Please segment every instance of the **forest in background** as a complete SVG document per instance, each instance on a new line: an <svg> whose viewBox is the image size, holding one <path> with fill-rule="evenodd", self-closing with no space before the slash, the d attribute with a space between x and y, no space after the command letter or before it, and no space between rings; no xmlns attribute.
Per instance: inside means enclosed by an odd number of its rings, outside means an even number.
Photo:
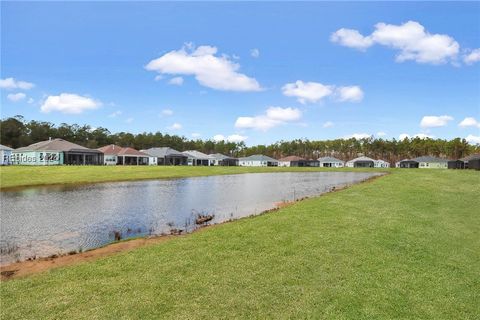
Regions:
<svg viewBox="0 0 480 320"><path fill-rule="evenodd" d="M68 124L64 123L57 125L50 122L32 120L28 121L21 116L16 116L0 120L0 143L13 148L18 148L51 138L60 138L90 148L96 148L111 144L116 144L123 147L132 147L139 150L154 147L170 147L180 151L191 150L197 150L208 154L213 153L221 153L235 157L248 156L254 154L264 154L278 159L285 156L295 155L310 159L314 159L324 156L333 156L343 160L349 160L360 155L383 159L392 163L402 159L426 155L455 159L480 152L480 145L470 145L465 139L457 138L450 140L441 139L417 138L398 140L394 139L388 140L375 138L319 140L299 139L288 141L281 141L268 145L246 146L244 142L237 143L225 141L201 140L192 140L185 137L157 132L153 133L149 132L134 134L126 132L112 133L106 128L100 127L94 128L88 125Z"/></svg>

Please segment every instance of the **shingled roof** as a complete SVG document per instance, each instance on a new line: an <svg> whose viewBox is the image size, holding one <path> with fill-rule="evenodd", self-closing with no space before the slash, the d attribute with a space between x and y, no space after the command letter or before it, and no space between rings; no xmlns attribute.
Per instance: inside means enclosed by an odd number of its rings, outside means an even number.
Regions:
<svg viewBox="0 0 480 320"><path fill-rule="evenodd" d="M121 147L117 145L112 144L99 148L98 150L102 152L106 155L135 156L144 156L144 157L148 156L148 155L142 152L132 148L128 147Z"/></svg>
<svg viewBox="0 0 480 320"><path fill-rule="evenodd" d="M317 160L320 162L328 162L343 163L344 161L338 159L333 157L322 157Z"/></svg>
<svg viewBox="0 0 480 320"><path fill-rule="evenodd" d="M22 151L20 152L29 151L46 151L69 152L75 151L88 152L99 152L98 150L90 149L74 143L58 138L54 139L43 141L32 144L28 146L15 149L15 151Z"/></svg>
<svg viewBox="0 0 480 320"><path fill-rule="evenodd" d="M294 161L292 162L299 161L306 161L306 159L298 156L294 156L294 155L292 156L288 156L280 159L277 161L286 162L290 162Z"/></svg>
<svg viewBox="0 0 480 320"><path fill-rule="evenodd" d="M187 157L186 155L172 148L168 147L157 147L148 149L144 150L140 150L143 152L151 156L156 157L163 158L169 156L183 157Z"/></svg>
<svg viewBox="0 0 480 320"><path fill-rule="evenodd" d="M0 150L10 151L14 150L12 148L5 146L1 144L0 145Z"/></svg>
<svg viewBox="0 0 480 320"><path fill-rule="evenodd" d="M422 157L418 157L410 160L412 160L418 162L424 162L435 163L439 163L448 162L448 160L446 159L439 158L431 156L420 156Z"/></svg>
<svg viewBox="0 0 480 320"><path fill-rule="evenodd" d="M262 161L273 162L277 162L279 161L275 159L264 155L260 155L259 154L255 155L252 155L248 157L245 157L239 158L239 160L244 161Z"/></svg>
<svg viewBox="0 0 480 320"><path fill-rule="evenodd" d="M188 150L181 153L190 158L191 158L203 160L206 160L210 158L209 155L206 154L199 151L193 150Z"/></svg>

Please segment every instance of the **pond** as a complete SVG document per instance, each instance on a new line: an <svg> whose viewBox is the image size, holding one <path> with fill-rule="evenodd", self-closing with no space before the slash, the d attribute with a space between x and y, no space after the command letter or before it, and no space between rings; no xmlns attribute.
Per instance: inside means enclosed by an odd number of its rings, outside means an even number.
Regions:
<svg viewBox="0 0 480 320"><path fill-rule="evenodd" d="M81 186L45 187L28 188L21 191L11 191L1 192L0 239L0 263L4 264L35 257L43 257L94 248L125 238L193 231L198 227L197 217L214 216L208 223L219 223L261 213L276 206L280 203L318 195L342 187L360 182L381 174L365 172L297 172L295 173L260 173L187 178L181 179L107 183Z"/></svg>

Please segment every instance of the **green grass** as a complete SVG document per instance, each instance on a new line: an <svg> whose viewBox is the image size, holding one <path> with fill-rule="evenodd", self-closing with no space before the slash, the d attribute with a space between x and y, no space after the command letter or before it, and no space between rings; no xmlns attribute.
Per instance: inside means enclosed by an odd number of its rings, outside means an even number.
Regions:
<svg viewBox="0 0 480 320"><path fill-rule="evenodd" d="M333 319L478 319L480 314L480 185L480 173L471 171L403 169L370 182L301 202L273 213L240 220L162 243L75 266L54 269L46 273L1 283L1 319L133 319L258 318L286 319L290 318Z"/></svg>
<svg viewBox="0 0 480 320"><path fill-rule="evenodd" d="M319 168L304 168L240 167L202 167L180 166L5 166L0 168L0 188L7 188L59 184L75 184L133 180L152 179L180 178L184 177L216 175L261 172L309 171L328 170Z"/></svg>

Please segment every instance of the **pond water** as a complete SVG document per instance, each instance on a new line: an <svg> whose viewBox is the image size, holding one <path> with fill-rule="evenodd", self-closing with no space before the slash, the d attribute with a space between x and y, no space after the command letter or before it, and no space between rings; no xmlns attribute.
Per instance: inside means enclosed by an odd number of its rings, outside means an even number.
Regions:
<svg viewBox="0 0 480 320"><path fill-rule="evenodd" d="M69 187L38 187L25 189L21 191L6 191L0 193L1 204L0 227L0 263L5 264L34 257L41 257L94 248L115 241L116 237L124 238L153 235L170 234L174 229L190 232L196 228L196 218L200 215L215 215L209 223L218 223L260 213L268 209L274 208L279 203L322 194L331 190L363 181L381 173L355 172L307 172L303 173L260 173L187 178L183 179L109 183Z"/></svg>

